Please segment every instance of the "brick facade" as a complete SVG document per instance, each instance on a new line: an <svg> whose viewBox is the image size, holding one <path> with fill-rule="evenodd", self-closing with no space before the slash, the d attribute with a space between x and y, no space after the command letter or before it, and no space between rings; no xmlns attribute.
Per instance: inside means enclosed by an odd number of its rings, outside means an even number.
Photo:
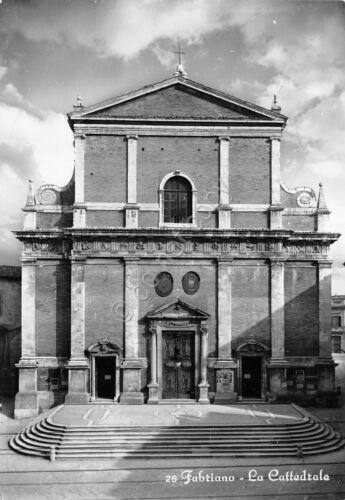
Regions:
<svg viewBox="0 0 345 500"><path fill-rule="evenodd" d="M334 364L330 355L330 315L325 305L330 294L329 246L339 236L325 231L329 212L320 193L318 202L311 188L288 188L280 181L280 141L287 117L204 86L180 76L88 108L77 106L68 119L75 136L75 180L67 187L43 186L27 200L24 229L16 234L23 243L24 288L22 357L19 363L20 386L16 401L16 416L27 416L52 403L52 392L70 403L85 403L99 398L121 402L158 404L162 399L191 398L203 403L231 401L248 398L271 400L315 396L333 391ZM176 178L184 194L171 194L172 206L167 204L166 184ZM115 369L106 374L101 361L111 356ZM188 217L179 221L174 210L188 210Z"/></svg>

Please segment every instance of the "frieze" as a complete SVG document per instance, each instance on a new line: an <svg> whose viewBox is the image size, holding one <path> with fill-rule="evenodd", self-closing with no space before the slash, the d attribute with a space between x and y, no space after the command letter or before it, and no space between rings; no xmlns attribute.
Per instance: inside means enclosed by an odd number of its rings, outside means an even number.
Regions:
<svg viewBox="0 0 345 500"><path fill-rule="evenodd" d="M53 240L48 241L24 241L24 249L23 247L24 252L28 254L43 255L52 255L57 256L55 255L61 256L61 254L66 255L69 249L69 241Z"/></svg>
<svg viewBox="0 0 345 500"><path fill-rule="evenodd" d="M280 241L260 241L250 240L228 241L221 240L209 241L192 241L181 238L181 240L176 239L172 240L135 240L127 239L111 241L98 241L82 240L74 241L73 246L73 251L77 253L110 255L115 254L126 255L131 254L161 256L165 255L176 256L209 256L236 255L261 254L264 256L283 252L292 256L312 255L316 257L328 255L329 248L329 244L287 243L284 244Z"/></svg>
<svg viewBox="0 0 345 500"><path fill-rule="evenodd" d="M296 255L312 255L310 254L317 255L327 255L329 251L329 244L316 244L318 245L299 243L289 244L289 245L285 247L285 252L289 254Z"/></svg>
<svg viewBox="0 0 345 500"><path fill-rule="evenodd" d="M91 241L79 241L73 242L73 251L78 252L105 253L133 253L162 254L179 255L184 254L188 255L215 254L242 253L255 252L282 252L282 242L275 242L271 243L265 242L253 242L249 241L233 242L216 241L208 242L197 241L177 240L160 241L155 240L121 241L118 240L109 242Z"/></svg>

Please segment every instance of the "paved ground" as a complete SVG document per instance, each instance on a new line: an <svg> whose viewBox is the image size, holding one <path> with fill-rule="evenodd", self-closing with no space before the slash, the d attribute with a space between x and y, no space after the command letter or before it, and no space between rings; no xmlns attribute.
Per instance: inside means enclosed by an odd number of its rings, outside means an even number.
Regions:
<svg viewBox="0 0 345 500"><path fill-rule="evenodd" d="M59 461L53 463L43 459L17 455L8 448L7 443L10 436L29 421L15 421L5 414L10 412L10 406L6 406L0 417L0 500L120 499L199 499L203 498L244 499L300 499L345 500L345 450L325 455L314 456L299 460L295 458L238 459L186 460L169 459L163 460L116 459ZM345 435L344 405L339 409L307 409L323 421L327 421ZM193 411L207 411L195 404ZM236 412L237 418L243 418L242 412ZM257 416L264 421L267 415ZM277 413L270 404L272 414ZM132 407L134 411L140 407ZM240 405L237 410L243 409Z"/></svg>
<svg viewBox="0 0 345 500"><path fill-rule="evenodd" d="M164 425L169 426L180 425L189 426L212 425L251 425L258 424L263 425L274 424L297 423L303 419L304 413L292 405L273 405L265 404L235 405L227 406L221 405L173 404L151 405L105 405L64 405L57 408L51 415L51 420L58 424L67 424L72 426L107 426L122 427L146 425L156 426Z"/></svg>

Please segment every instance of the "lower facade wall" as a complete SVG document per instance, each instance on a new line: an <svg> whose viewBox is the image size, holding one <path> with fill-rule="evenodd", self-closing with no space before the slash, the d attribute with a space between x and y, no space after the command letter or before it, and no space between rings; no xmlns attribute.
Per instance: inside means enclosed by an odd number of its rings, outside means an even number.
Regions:
<svg viewBox="0 0 345 500"><path fill-rule="evenodd" d="M334 388L334 366L331 360L327 363L319 364L319 322L317 267L311 262L296 263L292 262L285 263L285 358L281 364L275 365L271 359L271 274L270 263L264 259L231 261L231 292L228 297L228 308L218 312L218 289L219 273L217 261L213 259L158 258L134 260L138 268L138 356L143 362L136 369L140 376L140 390L144 395L144 402L150 397L148 385L151 381L151 339L146 315L168 304L179 300L193 308L207 313L207 368L208 398L216 401L223 375L219 368L218 321L222 313L231 315L232 360L228 367L232 375L231 382L236 399L249 398L274 401L278 398L313 398L320 392L331 392ZM61 403L69 389L67 364L70 356L70 270L67 264L45 263L36 270L36 353L38 365L36 373L39 407L43 409ZM86 387L89 394L95 381L90 374L91 362L88 351L91 346L103 341L113 343L117 348L116 371L120 402L126 384L123 363L126 359L126 342L125 289L126 263L122 258L89 258L84 262L85 300L85 356L89 365L85 370L87 381ZM170 273L173 283L171 292L161 297L156 291L157 277L161 272ZM184 288L183 282L185 275L190 272L196 273L200 280L200 287L193 293L188 293ZM197 398L199 380L195 380ZM100 370L97 362L93 370ZM253 381L251 390L247 380Z"/></svg>

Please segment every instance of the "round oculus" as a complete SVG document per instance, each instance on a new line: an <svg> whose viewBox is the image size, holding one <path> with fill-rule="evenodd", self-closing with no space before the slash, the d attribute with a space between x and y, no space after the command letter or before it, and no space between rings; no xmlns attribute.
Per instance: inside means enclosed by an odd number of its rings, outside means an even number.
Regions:
<svg viewBox="0 0 345 500"><path fill-rule="evenodd" d="M199 289L200 285L200 278L198 274L192 271L186 273L183 278L182 281L182 285L184 290L186 294L192 295L196 293Z"/></svg>
<svg viewBox="0 0 345 500"><path fill-rule="evenodd" d="M155 290L158 295L162 297L164 297L168 296L171 292L173 288L173 279L170 273L166 272L160 272L156 277L154 281Z"/></svg>

